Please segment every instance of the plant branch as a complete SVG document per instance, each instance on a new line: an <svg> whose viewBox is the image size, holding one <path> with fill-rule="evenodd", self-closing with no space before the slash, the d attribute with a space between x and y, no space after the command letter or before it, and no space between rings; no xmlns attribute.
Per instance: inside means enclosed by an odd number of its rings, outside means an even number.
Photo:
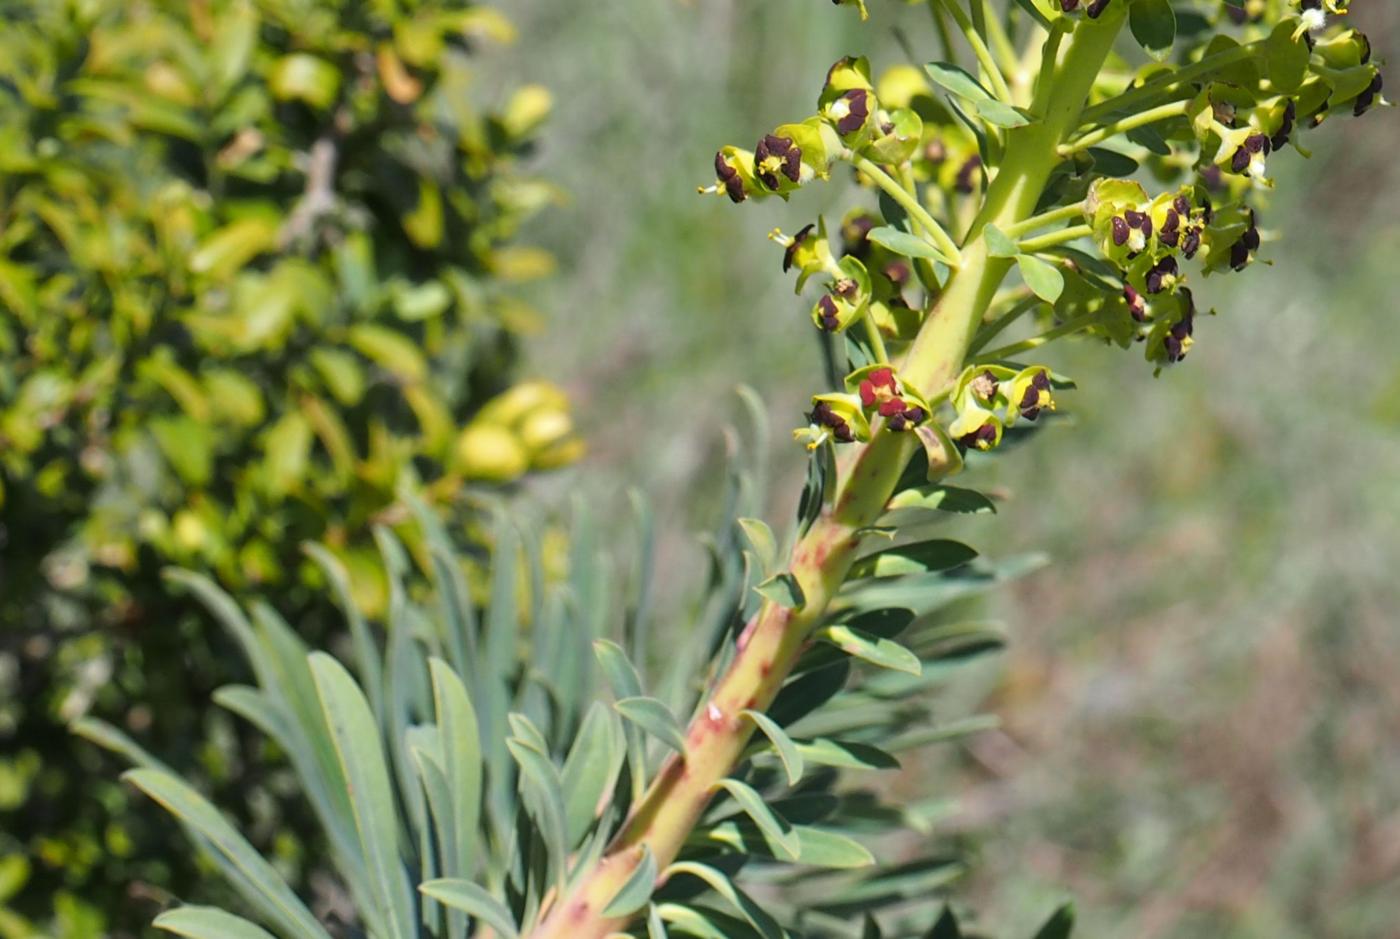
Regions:
<svg viewBox="0 0 1400 939"><path fill-rule="evenodd" d="M672 863L713 797L716 786L739 764L754 726L741 715L744 710L769 708L814 632L825 620L828 606L848 574L865 527L881 515L917 445L914 433L890 433L880 426L868 444L850 449L841 461L831 499L792 551L787 571L800 586L803 604L794 610L766 600L741 634L736 654L687 730L684 751L669 758L600 861L577 875L572 886L531 934L529 939L602 939L625 928L628 917L609 917L603 912L649 850L661 871ZM1085 23L1076 32L1062 68L1056 73L1044 120L1008 132L1006 153L970 234L962 259L901 365L901 379L931 400L946 392L961 371L976 327L980 324L1012 262L990 256L981 233L988 223L1010 228L1032 213L1059 158L1056 149L1078 122L1093 81L1107 57L1126 16L1126 4L1114 4L1099 21ZM934 461L929 474L937 479L947 469ZM909 196L891 179L902 203Z"/></svg>
<svg viewBox="0 0 1400 939"><path fill-rule="evenodd" d="M1250 58L1263 45L1262 41L1234 47L1206 57L1192 65L1184 67L1140 86L1129 88L1115 97L1088 108L1082 114L1082 122L1089 125L1098 124L1120 111L1135 108L1159 95L1175 96L1189 89L1188 98L1194 96L1195 89L1188 86L1232 65Z"/></svg>
<svg viewBox="0 0 1400 939"><path fill-rule="evenodd" d="M1190 103L1189 99L1161 105L1133 115L1109 123L1080 137L1068 144L1062 146L1058 149L1062 156L1069 156L1088 149L1110 138L1157 122L1186 114Z"/></svg>
<svg viewBox="0 0 1400 939"><path fill-rule="evenodd" d="M1080 217L1084 215L1085 208L1083 203L1073 203L1073 204L1056 208L1031 217L1004 230L1004 234L1015 238L1041 228L1047 227L1058 222Z"/></svg>
<svg viewBox="0 0 1400 939"><path fill-rule="evenodd" d="M913 220L923 228L925 238L947 258L951 266L961 266L961 255L956 244L939 223L929 213L915 195L910 193L897 181L876 164L864 157L854 157L851 162L855 168L866 175L907 212Z"/></svg>
<svg viewBox="0 0 1400 939"><path fill-rule="evenodd" d="M1093 230L1090 225L1084 224L1064 228L1038 237L1019 242L1018 247L1023 253L1033 254L1051 247L1071 242L1092 235Z"/></svg>
<svg viewBox="0 0 1400 939"><path fill-rule="evenodd" d="M862 318L867 339L877 360L881 364L888 364L889 360L888 354L878 326L868 310Z"/></svg>
<svg viewBox="0 0 1400 939"><path fill-rule="evenodd" d="M979 362L993 362L1007 359L1045 345L1055 340L1072 334L1095 322L1098 318L1098 312L1083 315L1067 321L1039 335L986 352L977 356Z"/></svg>

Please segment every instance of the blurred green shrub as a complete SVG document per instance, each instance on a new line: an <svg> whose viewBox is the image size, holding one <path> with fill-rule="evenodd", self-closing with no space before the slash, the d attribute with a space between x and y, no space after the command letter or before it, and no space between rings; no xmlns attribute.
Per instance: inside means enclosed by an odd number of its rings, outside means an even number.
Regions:
<svg viewBox="0 0 1400 939"><path fill-rule="evenodd" d="M196 731L206 690L226 678L220 652L190 624L184 604L163 598L157 571L169 562L207 571L232 589L256 589L299 611L318 576L297 551L303 539L323 541L351 572L357 601L373 612L385 599L367 523L394 524L393 493L412 480L439 506L451 503L467 480L504 481L571 461L578 451L563 393L541 382L510 387L516 337L534 327L538 316L511 293L514 285L552 270L550 254L511 242L523 221L556 198L554 189L519 169L551 104L546 89L523 86L490 110L479 108L471 48L514 36L499 13L456 0L4 0L0 36L0 643L0 827L7 885L18 916L59 915L49 889L63 883L96 909L118 911L131 833L104 821L121 797L76 762L61 725L92 710L133 725L172 713L177 734ZM200 751L204 772L228 777L237 762ZM137 690L150 709L125 704ZM7 919L0 934L25 934Z"/></svg>

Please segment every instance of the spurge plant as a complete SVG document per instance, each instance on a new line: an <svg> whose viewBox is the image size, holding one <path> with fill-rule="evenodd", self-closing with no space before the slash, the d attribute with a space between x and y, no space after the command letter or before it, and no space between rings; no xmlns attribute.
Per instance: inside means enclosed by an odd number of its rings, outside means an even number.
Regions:
<svg viewBox="0 0 1400 939"><path fill-rule="evenodd" d="M633 661L605 635L586 534L567 598L537 576L527 616L510 604L514 542L498 538L493 605L479 624L444 545L431 551L441 610L421 612L397 591L385 664L356 626L359 686L335 659L299 650L266 609L251 628L225 599L212 601L250 650L262 688L229 690L224 701L284 742L330 832L365 935L527 935L535 939L603 939L608 936L956 936L960 927L929 896L949 871L930 858L899 866L876 864L864 844L890 828L920 823L916 806L879 807L875 796L838 781L837 771L892 765L894 752L932 736L908 733L935 678L923 665L995 643L994 637L946 617L947 603L1010 573L929 532L942 513L989 510L988 499L943 481L1057 410L1070 381L1027 357L1056 339L1079 335L1143 351L1159 371L1188 358L1203 312L1195 278L1249 269L1264 246L1259 210L1273 167L1322 123L1385 103L1367 39L1346 25L1342 1L1018 0L1002 11L985 0L933 0L930 9L946 40L943 60L874 74L864 58L842 58L827 71L814 113L761 134L752 151L728 145L716 154L713 193L737 203L788 198L847 169L879 203L775 238L798 288L818 284L810 319L829 341L831 374L796 434L811 450L808 480L786 548L764 523L744 518L716 538L710 596L693 633L700 654L674 656L665 681L644 682L645 613L622 616ZM325 936L324 929L190 788L150 767L131 780L174 811L242 886L263 922L289 936ZM187 908L166 914L164 926L208 936L227 915ZM592 642L613 706L590 703L592 673L579 648ZM1062 910L1041 934L1065 935L1070 916ZM386 537L389 566L401 576L407 563ZM516 629L529 622L531 651L523 662ZM760 905L738 883L763 884ZM967 69L956 60L962 44L974 54Z"/></svg>

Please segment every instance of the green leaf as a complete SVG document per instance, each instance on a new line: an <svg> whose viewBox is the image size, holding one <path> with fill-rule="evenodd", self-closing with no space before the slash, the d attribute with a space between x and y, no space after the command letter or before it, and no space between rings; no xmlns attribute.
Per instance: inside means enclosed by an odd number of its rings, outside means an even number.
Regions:
<svg viewBox="0 0 1400 939"><path fill-rule="evenodd" d="M678 753L683 753L685 748L685 737L683 729L674 714L660 701L654 698L642 696L634 696L618 700L614 706L621 716L644 730Z"/></svg>
<svg viewBox="0 0 1400 939"><path fill-rule="evenodd" d="M450 908L464 912L488 926L505 939L518 939L518 928L510 911L502 902L479 885L466 880L445 878L429 881L420 885L418 889L425 895Z"/></svg>
<svg viewBox="0 0 1400 939"><path fill-rule="evenodd" d="M757 826L767 840L775 855L786 860L796 860L800 844L790 824L773 810L756 790L739 780L727 778L716 783L718 787L724 789Z"/></svg>
<svg viewBox="0 0 1400 939"><path fill-rule="evenodd" d="M734 906L764 939L785 939L785 934L780 925L750 897L736 886L726 875L714 868L697 862L684 861L672 864L665 873L668 880L678 874L689 874L699 879Z"/></svg>
<svg viewBox="0 0 1400 939"><path fill-rule="evenodd" d="M612 786L624 755L618 739L617 720L602 702L594 701L589 709L563 766L561 781L564 793L568 842L571 848L576 847L594 822L601 801Z"/></svg>
<svg viewBox="0 0 1400 939"><path fill-rule="evenodd" d="M987 243L989 253L992 257L1005 258L1014 258L1019 252L1019 248L1016 242L994 225L988 224L984 229L984 237Z"/></svg>
<svg viewBox="0 0 1400 939"><path fill-rule="evenodd" d="M1072 903L1065 903L1043 924L1036 934L1035 939L1069 939L1073 930L1075 919L1074 907Z"/></svg>
<svg viewBox="0 0 1400 939"><path fill-rule="evenodd" d="M518 736L507 740L507 748L521 770L521 792L527 809L537 825L548 852L548 864L553 873L553 884L562 893L568 859L566 815L562 788L558 771L554 763L543 753Z"/></svg>
<svg viewBox="0 0 1400 939"><path fill-rule="evenodd" d="M640 677L622 649L615 643L609 640L599 639L594 642L595 653L614 696L619 699L641 696L642 690Z"/></svg>
<svg viewBox="0 0 1400 939"><path fill-rule="evenodd" d="M752 518L739 518L737 521L761 563L764 576L768 575L776 563L777 555L777 541L771 529L763 520Z"/></svg>
<svg viewBox="0 0 1400 939"><path fill-rule="evenodd" d="M664 922L661 917L657 906L653 904L648 908L647 927L647 939L668 939L668 934Z"/></svg>
<svg viewBox="0 0 1400 939"><path fill-rule="evenodd" d="M996 100L979 102L975 104L976 114L988 123L1001 128L1016 128L1026 126L1031 123L1031 119L1015 107Z"/></svg>
<svg viewBox="0 0 1400 939"><path fill-rule="evenodd" d="M153 923L156 928L194 939L273 939L272 935L254 923L214 907L188 905L167 911L157 916Z"/></svg>
<svg viewBox="0 0 1400 939"><path fill-rule="evenodd" d="M654 857L649 847L643 843L640 861L614 897L606 905L603 915L609 918L629 916L647 904L655 888L658 870Z"/></svg>
<svg viewBox="0 0 1400 939"><path fill-rule="evenodd" d="M844 625L837 625L823 628L817 635L848 654L880 667L918 675L922 674L922 664L917 655L894 641L871 635Z"/></svg>
<svg viewBox="0 0 1400 939"><path fill-rule="evenodd" d="M1169 54L1176 37L1177 26L1176 19L1170 0L1132 0L1129 6L1129 22L1131 31L1135 39L1150 56L1159 61L1165 60Z"/></svg>
<svg viewBox="0 0 1400 939"><path fill-rule="evenodd" d="M1022 278L1035 295L1052 304L1058 300L1064 288L1064 277L1055 266L1029 255L1019 254L1016 259Z"/></svg>
<svg viewBox="0 0 1400 939"><path fill-rule="evenodd" d="M962 939L962 933L955 915L949 906L945 905L941 914L927 935L924 939Z"/></svg>
<svg viewBox="0 0 1400 939"><path fill-rule="evenodd" d="M797 746L804 759L810 763L840 768L878 770L899 768L900 764L894 756L879 748L869 744L821 738L797 742Z"/></svg>
<svg viewBox="0 0 1400 939"><path fill-rule="evenodd" d="M782 573L769 578L754 588L760 595L784 608L796 610L801 609L805 602L805 596L800 585L794 576L789 573Z"/></svg>
<svg viewBox="0 0 1400 939"><path fill-rule="evenodd" d="M977 490L935 484L905 490L895 495L886 506L888 510L914 509L935 510L942 512L958 514L983 514L996 512L995 502Z"/></svg>
<svg viewBox="0 0 1400 939"><path fill-rule="evenodd" d="M321 705L347 785L352 811L370 881L383 920L394 939L410 939L416 935L413 897L398 851L398 826L393 789L381 742L379 730L367 700L347 670L330 655L314 651L308 659Z"/></svg>
<svg viewBox="0 0 1400 939"><path fill-rule="evenodd" d="M277 225L271 219L258 217L242 219L231 223L209 235L189 258L189 267L192 272L221 280L230 277L258 255L274 246L277 234Z"/></svg>
<svg viewBox="0 0 1400 939"><path fill-rule="evenodd" d="M925 65L925 70L936 84L974 104L996 100L992 93L983 87L973 75L957 65L940 62L930 62Z"/></svg>
<svg viewBox="0 0 1400 939"><path fill-rule="evenodd" d="M851 566L850 579L873 577L887 577L947 570L966 564L977 557L977 552L969 546L956 541L944 539L933 539L889 548L860 558Z"/></svg>
<svg viewBox="0 0 1400 939"><path fill-rule="evenodd" d="M318 109L325 109L334 102L338 92L341 78L339 69L330 62L309 54L299 53L282 57L274 64L268 76L268 85L274 96L282 100L293 99L300 100Z"/></svg>
<svg viewBox="0 0 1400 939"><path fill-rule="evenodd" d="M761 935L748 924L738 918L732 917L709 908L693 904L663 903L657 906L658 915L666 922L670 923L685 935L705 939L762 939Z"/></svg>
<svg viewBox="0 0 1400 939"><path fill-rule="evenodd" d="M850 837L832 831L795 824L792 828L798 840L798 855L796 862L806 866L834 869L857 869L874 865L875 859L868 849ZM777 857L767 839L757 827L746 820L729 819L699 833L704 840L724 845L746 854L768 857Z"/></svg>
<svg viewBox="0 0 1400 939"><path fill-rule="evenodd" d="M905 257L922 258L948 263L949 259L925 239L891 226L883 226L872 229L867 236L869 240L894 253Z"/></svg>
<svg viewBox="0 0 1400 939"><path fill-rule="evenodd" d="M789 785L796 785L803 775L804 768L801 754L792 740L779 725L765 714L759 711L748 709L740 713L752 720L772 744L785 769Z"/></svg>
<svg viewBox="0 0 1400 939"><path fill-rule="evenodd" d="M134 785L207 840L225 874L236 884L246 887L246 895L268 919L291 936L330 939L329 935L276 871L206 799L177 777L156 769L135 769L123 774L123 779Z"/></svg>
<svg viewBox="0 0 1400 939"><path fill-rule="evenodd" d="M440 733L444 774L451 793L453 843L441 846L446 872L451 876L466 876L471 873L476 851L482 787L482 759L478 720L468 694L460 678L441 659L431 658L429 662L436 718Z"/></svg>
<svg viewBox="0 0 1400 939"><path fill-rule="evenodd" d="M1304 36L1294 37L1294 21L1290 18L1277 24L1264 45L1264 64L1269 81L1279 93L1290 94L1296 91L1306 78L1310 56L1309 47Z"/></svg>

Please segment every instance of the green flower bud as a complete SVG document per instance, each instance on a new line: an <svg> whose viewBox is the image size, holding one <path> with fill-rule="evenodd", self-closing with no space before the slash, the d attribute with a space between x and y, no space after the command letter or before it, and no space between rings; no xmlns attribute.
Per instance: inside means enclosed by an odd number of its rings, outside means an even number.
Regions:
<svg viewBox="0 0 1400 939"><path fill-rule="evenodd" d="M881 111L878 117L877 134L865 149L868 155L877 162L886 164L899 165L910 159L915 153L922 141L923 123L920 117L912 110L905 108L889 112Z"/></svg>
<svg viewBox="0 0 1400 939"><path fill-rule="evenodd" d="M842 332L864 314L871 297L871 281L864 265L855 257L845 257L836 266L836 276L828 286L828 290L813 307L812 318L818 328L828 332Z"/></svg>

